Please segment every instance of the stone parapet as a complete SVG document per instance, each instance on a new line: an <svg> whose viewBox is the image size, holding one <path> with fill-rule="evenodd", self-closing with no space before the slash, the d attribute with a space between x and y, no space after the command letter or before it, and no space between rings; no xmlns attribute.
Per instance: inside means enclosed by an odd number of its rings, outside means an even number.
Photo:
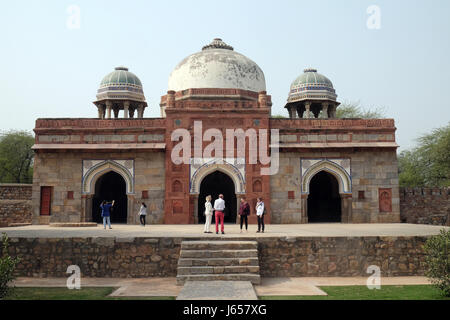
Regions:
<svg viewBox="0 0 450 320"><path fill-rule="evenodd" d="M29 224L32 220L32 205L31 201L32 193L32 184L0 184L0 227L22 224Z"/></svg>
<svg viewBox="0 0 450 320"><path fill-rule="evenodd" d="M400 202L401 218L402 222L411 223L422 224L443 225L450 226L450 188L400 188Z"/></svg>

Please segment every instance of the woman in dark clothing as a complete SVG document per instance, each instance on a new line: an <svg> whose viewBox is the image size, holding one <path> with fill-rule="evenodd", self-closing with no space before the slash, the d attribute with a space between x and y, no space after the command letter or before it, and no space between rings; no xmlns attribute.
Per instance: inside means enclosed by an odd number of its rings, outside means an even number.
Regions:
<svg viewBox="0 0 450 320"><path fill-rule="evenodd" d="M240 232L242 233L243 224L245 221L245 226L247 233L248 231L248 216L250 213L250 207L245 198L246 197L242 197L241 200L240 209L239 207L240 223Z"/></svg>

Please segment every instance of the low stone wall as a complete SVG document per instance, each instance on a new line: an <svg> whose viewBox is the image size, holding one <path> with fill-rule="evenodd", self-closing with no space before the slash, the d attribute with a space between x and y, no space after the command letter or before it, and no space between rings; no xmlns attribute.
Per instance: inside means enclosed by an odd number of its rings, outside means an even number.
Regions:
<svg viewBox="0 0 450 320"><path fill-rule="evenodd" d="M244 239L258 241L261 276L267 277L302 276L369 276L366 272L368 265L376 265L380 267L382 276L404 276L423 275L424 269L423 263L424 259L423 246L427 237L276 237L264 238ZM69 265L78 265L84 277L175 277L177 273L177 266L182 238L108 238L98 237L96 238L11 238L9 251L12 256L18 256L22 259L17 268L17 276L42 277L67 277L66 270Z"/></svg>
<svg viewBox="0 0 450 320"><path fill-rule="evenodd" d="M24 224L31 223L32 219L32 204L31 200L32 194L32 184L0 184L0 227L4 227L13 224Z"/></svg>
<svg viewBox="0 0 450 320"><path fill-rule="evenodd" d="M17 276L38 277L67 277L67 267L71 265L79 265L83 277L116 277L120 278L135 277L163 277L176 276L181 240L174 238L107 238L99 237L97 238L10 238L9 254L13 256L19 256L21 260L17 267L16 272Z"/></svg>
<svg viewBox="0 0 450 320"><path fill-rule="evenodd" d="M286 238L272 239L268 238L258 239L259 245L261 276L271 277L302 276L370 276L366 271L368 266L373 265L379 266L381 270L381 276L409 276L424 275L424 255L423 246L427 238L423 237L301 237L288 237Z"/></svg>
<svg viewBox="0 0 450 320"><path fill-rule="evenodd" d="M450 226L450 188L400 188L400 201L401 221L408 223L422 224L443 225Z"/></svg>

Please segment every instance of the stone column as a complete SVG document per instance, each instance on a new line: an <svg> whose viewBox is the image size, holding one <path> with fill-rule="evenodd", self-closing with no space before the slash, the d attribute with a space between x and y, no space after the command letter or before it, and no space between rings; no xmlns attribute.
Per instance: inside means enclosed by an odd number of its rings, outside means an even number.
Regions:
<svg viewBox="0 0 450 320"><path fill-rule="evenodd" d="M129 110L130 102L128 101L124 101L124 118L128 118L129 116Z"/></svg>
<svg viewBox="0 0 450 320"><path fill-rule="evenodd" d="M311 105L311 102L307 101L306 103L305 101L305 111L303 115L303 118L311 118L311 113L310 109Z"/></svg>
<svg viewBox="0 0 450 320"><path fill-rule="evenodd" d="M341 202L341 222L344 223L352 223L352 194L340 194Z"/></svg>
<svg viewBox="0 0 450 320"><path fill-rule="evenodd" d="M167 92L166 106L167 108L171 108L175 107L175 91L171 90Z"/></svg>
<svg viewBox="0 0 450 320"><path fill-rule="evenodd" d="M138 107L138 118L143 118L144 109L143 104L139 104Z"/></svg>
<svg viewBox="0 0 450 320"><path fill-rule="evenodd" d="M332 118L336 118L336 105L331 105L329 109L329 117Z"/></svg>
<svg viewBox="0 0 450 320"><path fill-rule="evenodd" d="M324 103L326 102L322 103L322 118L328 118L328 103Z"/></svg>
<svg viewBox="0 0 450 320"><path fill-rule="evenodd" d="M112 103L110 101L106 101L106 116L109 120L111 117Z"/></svg>
<svg viewBox="0 0 450 320"><path fill-rule="evenodd" d="M100 104L97 106L98 110L98 118L100 119L104 119L105 115L105 106Z"/></svg>
<svg viewBox="0 0 450 320"><path fill-rule="evenodd" d="M300 222L301 224L305 224L308 223L308 214L307 199L309 195L307 194L302 194L301 197L301 215Z"/></svg>
<svg viewBox="0 0 450 320"><path fill-rule="evenodd" d="M258 95L258 103L260 108L266 108L267 106L267 100L266 91L260 91Z"/></svg>
<svg viewBox="0 0 450 320"><path fill-rule="evenodd" d="M296 106L292 105L291 106L290 105L288 109L289 115L289 117L293 119L296 118L297 118L297 113Z"/></svg>
<svg viewBox="0 0 450 320"><path fill-rule="evenodd" d="M120 111L119 107L115 107L114 109L113 107L114 117L116 120L119 116L119 111Z"/></svg>

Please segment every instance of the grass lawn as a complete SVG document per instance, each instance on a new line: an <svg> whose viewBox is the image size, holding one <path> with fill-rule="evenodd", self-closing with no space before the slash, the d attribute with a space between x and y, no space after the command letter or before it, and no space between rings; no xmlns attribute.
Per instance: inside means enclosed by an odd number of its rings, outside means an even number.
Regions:
<svg viewBox="0 0 450 320"><path fill-rule="evenodd" d="M64 287L16 287L14 290L12 295L7 297L5 300L138 300L175 300L175 297L109 297L107 296L118 288L111 287L85 287L78 290L76 289L70 290Z"/></svg>
<svg viewBox="0 0 450 320"><path fill-rule="evenodd" d="M443 297L435 287L431 285L391 285L387 286L381 286L381 289L377 290L375 289L371 290L364 286L325 286L319 287L329 295L327 296L260 296L259 300L450 300L450 297Z"/></svg>

